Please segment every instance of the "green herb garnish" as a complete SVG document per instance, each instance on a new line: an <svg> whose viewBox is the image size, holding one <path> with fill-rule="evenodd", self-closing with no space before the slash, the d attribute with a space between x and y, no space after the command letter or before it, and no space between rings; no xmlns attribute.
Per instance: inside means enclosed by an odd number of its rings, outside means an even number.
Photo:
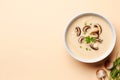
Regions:
<svg viewBox="0 0 120 80"><path fill-rule="evenodd" d="M119 65L120 67L120 57L116 59L114 63L114 67L115 67Z"/></svg>
<svg viewBox="0 0 120 80"><path fill-rule="evenodd" d="M87 25L87 22L83 23L86 25Z"/></svg>
<svg viewBox="0 0 120 80"><path fill-rule="evenodd" d="M84 36L86 33L87 32L84 32Z"/></svg>
<svg viewBox="0 0 120 80"><path fill-rule="evenodd" d="M95 38L93 37L91 37L91 42L95 42Z"/></svg>
<svg viewBox="0 0 120 80"><path fill-rule="evenodd" d="M88 51L88 48L86 48L86 51Z"/></svg>
<svg viewBox="0 0 120 80"><path fill-rule="evenodd" d="M117 80L114 78L117 78L119 76L120 77L119 73L120 75L120 70L115 67L115 68L112 69L110 73L110 75L113 79Z"/></svg>
<svg viewBox="0 0 120 80"><path fill-rule="evenodd" d="M92 25L92 23L89 24Z"/></svg>
<svg viewBox="0 0 120 80"><path fill-rule="evenodd" d="M82 46L79 47L82 48Z"/></svg>
<svg viewBox="0 0 120 80"><path fill-rule="evenodd" d="M87 44L91 42L91 40L90 36L86 36L88 37L85 37L85 40Z"/></svg>
<svg viewBox="0 0 120 80"><path fill-rule="evenodd" d="M88 36L84 38L86 39L85 40L87 44L93 42L95 42L95 38L93 37Z"/></svg>
<svg viewBox="0 0 120 80"><path fill-rule="evenodd" d="M88 50L91 51L91 49Z"/></svg>
<svg viewBox="0 0 120 80"><path fill-rule="evenodd" d="M120 80L120 57L118 58L114 61L113 68L111 69L110 74L111 80Z"/></svg>

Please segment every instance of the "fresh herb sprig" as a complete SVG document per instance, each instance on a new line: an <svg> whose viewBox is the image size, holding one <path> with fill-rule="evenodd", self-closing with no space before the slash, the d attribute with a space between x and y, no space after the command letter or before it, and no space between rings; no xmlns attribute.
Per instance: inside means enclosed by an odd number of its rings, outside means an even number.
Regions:
<svg viewBox="0 0 120 80"><path fill-rule="evenodd" d="M93 42L95 42L96 41L94 37L87 36L86 38L85 36L85 40L87 44Z"/></svg>
<svg viewBox="0 0 120 80"><path fill-rule="evenodd" d="M110 75L112 79L113 80L120 80L120 57L118 58L114 61L114 62L112 70L110 71Z"/></svg>

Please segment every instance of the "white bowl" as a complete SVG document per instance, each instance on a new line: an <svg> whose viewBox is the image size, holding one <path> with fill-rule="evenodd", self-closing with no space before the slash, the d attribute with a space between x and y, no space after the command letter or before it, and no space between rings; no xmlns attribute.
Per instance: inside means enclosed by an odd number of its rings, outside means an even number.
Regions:
<svg viewBox="0 0 120 80"><path fill-rule="evenodd" d="M115 45L116 41L116 33L114 28L111 22L105 17L99 14L95 13L82 13L76 16L70 21L66 27L64 35L64 39L65 47L70 55L77 60L85 63L93 63L98 62L104 59L109 55L110 55L110 54L112 51ZM85 15L93 15L98 16L105 20L110 26L109 27L111 28L113 36L112 43L110 47L103 55L99 57L94 59L89 59L91 60L87 59L84 59L79 57L74 54L76 53L74 53L69 49L66 39L67 31L73 21L82 16L84 16Z"/></svg>

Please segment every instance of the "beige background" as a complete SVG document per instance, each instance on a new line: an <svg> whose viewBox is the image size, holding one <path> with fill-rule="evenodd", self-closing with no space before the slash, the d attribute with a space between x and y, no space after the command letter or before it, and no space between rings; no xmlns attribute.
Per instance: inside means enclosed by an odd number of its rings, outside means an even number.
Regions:
<svg viewBox="0 0 120 80"><path fill-rule="evenodd" d="M97 80L95 73L97 69L101 67L99 64L99 66L91 64L84 64L77 61L72 58L67 52L64 47L64 29L70 19L74 16L82 12L96 12L105 16L108 17L115 27L117 34L117 44L114 51L117 51L119 47L120 31L120 0L0 0L0 80L89 80Z"/></svg>

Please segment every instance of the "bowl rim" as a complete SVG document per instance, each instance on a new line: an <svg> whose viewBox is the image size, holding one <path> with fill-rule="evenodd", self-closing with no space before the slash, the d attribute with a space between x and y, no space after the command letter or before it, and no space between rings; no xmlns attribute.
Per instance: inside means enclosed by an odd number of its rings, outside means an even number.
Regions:
<svg viewBox="0 0 120 80"><path fill-rule="evenodd" d="M92 12L84 12L86 13L81 13L75 16L70 20L65 28L64 33L64 45L68 53L75 59L81 62L88 63L93 63L98 62L104 59L109 56L114 48L116 41L116 33L114 27L110 21L108 20L109 19L104 16L100 14ZM70 50L66 40L67 32L68 29L72 22L76 20L78 18L82 16L84 16L85 15L93 15L98 16L105 20L109 25L110 29L111 27L113 37L112 40L112 42L110 46L106 52L105 53L105 54L97 58L93 59L84 59L79 57L74 54L76 53L74 53Z"/></svg>

